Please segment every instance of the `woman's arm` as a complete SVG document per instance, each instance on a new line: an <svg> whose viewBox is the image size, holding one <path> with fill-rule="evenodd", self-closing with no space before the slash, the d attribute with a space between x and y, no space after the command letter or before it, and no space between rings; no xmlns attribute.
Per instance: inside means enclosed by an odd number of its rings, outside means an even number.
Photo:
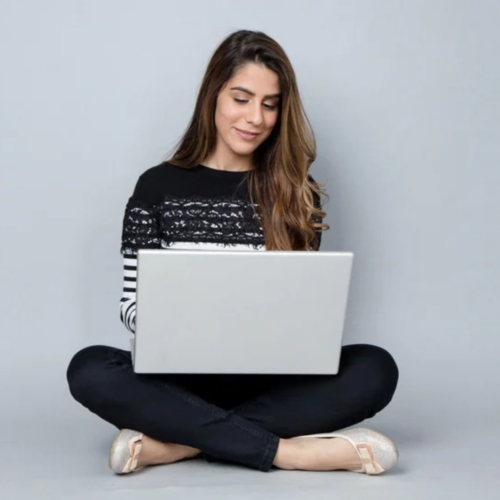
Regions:
<svg viewBox="0 0 500 500"><path fill-rule="evenodd" d="M123 287L122 296L120 302L120 318L125 327L131 332L135 333L136 296L137 263L137 257L134 255L123 255Z"/></svg>
<svg viewBox="0 0 500 500"><path fill-rule="evenodd" d="M128 200L125 210L122 229L121 252L123 259L123 289L120 304L120 319L124 325L130 332L135 333L136 297L137 263L137 253L139 249L160 248L161 240L159 229L157 209L158 205L154 203L154 184L148 176L147 172L139 177L132 196Z"/></svg>

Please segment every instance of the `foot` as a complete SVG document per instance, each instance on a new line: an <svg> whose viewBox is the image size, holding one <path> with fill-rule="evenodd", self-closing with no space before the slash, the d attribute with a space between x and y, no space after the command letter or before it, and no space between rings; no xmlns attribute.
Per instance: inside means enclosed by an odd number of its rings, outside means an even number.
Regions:
<svg viewBox="0 0 500 500"><path fill-rule="evenodd" d="M170 464L185 459L192 458L200 454L200 450L187 446L171 443L164 443L153 439L145 435L144 434L140 443L142 446L139 454L136 468L138 469L149 465ZM134 447L138 445L138 443L134 443Z"/></svg>
<svg viewBox="0 0 500 500"><path fill-rule="evenodd" d="M177 444L160 442L146 436L142 433L131 429L121 429L114 440L110 451L109 462L110 468L117 474L127 474L141 469L146 466L156 464L167 464L198 455L200 451L194 448Z"/></svg>
<svg viewBox="0 0 500 500"><path fill-rule="evenodd" d="M293 470L326 471L339 470L359 470L363 467L358 452L352 444L344 439L340 438L323 439L323 438L306 437L304 438L297 438L288 440L288 453L284 454L282 461L278 460L277 466L281 468Z"/></svg>
<svg viewBox="0 0 500 500"><path fill-rule="evenodd" d="M374 475L381 474L394 466L399 458L399 453L394 443L386 436L370 429L364 428L352 428L331 433L300 436L296 438L280 440L274 464L278 467L283 469L316 470L347 470Z"/></svg>

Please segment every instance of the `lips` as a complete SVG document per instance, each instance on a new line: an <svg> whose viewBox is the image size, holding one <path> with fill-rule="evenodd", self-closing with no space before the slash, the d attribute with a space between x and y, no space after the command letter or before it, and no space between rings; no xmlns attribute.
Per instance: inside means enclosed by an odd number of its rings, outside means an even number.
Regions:
<svg viewBox="0 0 500 500"><path fill-rule="evenodd" d="M236 128L235 129L240 136L245 139L250 140L254 139L255 138L260 134L258 133L257 133L246 131Z"/></svg>

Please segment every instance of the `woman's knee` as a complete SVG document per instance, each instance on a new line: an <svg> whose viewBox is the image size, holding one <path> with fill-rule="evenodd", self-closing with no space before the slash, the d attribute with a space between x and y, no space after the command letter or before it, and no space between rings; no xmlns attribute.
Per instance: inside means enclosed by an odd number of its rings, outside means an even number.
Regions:
<svg viewBox="0 0 500 500"><path fill-rule="evenodd" d="M71 394L78 401L84 404L88 397L89 393L95 392L96 388L104 382L103 377L103 368L109 359L110 351L111 347L99 345L94 345L82 349L73 356L67 368L66 376Z"/></svg>
<svg viewBox="0 0 500 500"><path fill-rule="evenodd" d="M399 370L395 360L391 354L385 349L378 346L367 344L355 344L357 345L346 346L351 361L358 365L360 372L362 372L364 379L372 385L379 388L390 400L396 389L399 377Z"/></svg>

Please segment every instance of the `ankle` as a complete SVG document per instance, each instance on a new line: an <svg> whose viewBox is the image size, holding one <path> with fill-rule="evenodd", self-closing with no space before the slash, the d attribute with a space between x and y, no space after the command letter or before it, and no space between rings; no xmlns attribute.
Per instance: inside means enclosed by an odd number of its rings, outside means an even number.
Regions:
<svg viewBox="0 0 500 500"><path fill-rule="evenodd" d="M157 454L155 458L154 463L158 464L162 464L173 463L182 460L192 458L196 456L200 453L200 450L183 445L172 443L162 443L163 447L159 448Z"/></svg>
<svg viewBox="0 0 500 500"><path fill-rule="evenodd" d="M179 460L183 459L192 458L200 454L201 450L185 445L169 443L169 445L178 459Z"/></svg>
<svg viewBox="0 0 500 500"><path fill-rule="evenodd" d="M161 442L148 437L149 436L143 436L142 443L142 448L139 457L139 465L143 466L148 465L155 465L172 463L184 459L193 457L200 453L200 451L194 448L178 444Z"/></svg>
<svg viewBox="0 0 500 500"><path fill-rule="evenodd" d="M300 468L299 463L300 459L300 455L297 443L290 439L280 439L277 452L274 460L273 465L281 469L291 470L295 470Z"/></svg>

